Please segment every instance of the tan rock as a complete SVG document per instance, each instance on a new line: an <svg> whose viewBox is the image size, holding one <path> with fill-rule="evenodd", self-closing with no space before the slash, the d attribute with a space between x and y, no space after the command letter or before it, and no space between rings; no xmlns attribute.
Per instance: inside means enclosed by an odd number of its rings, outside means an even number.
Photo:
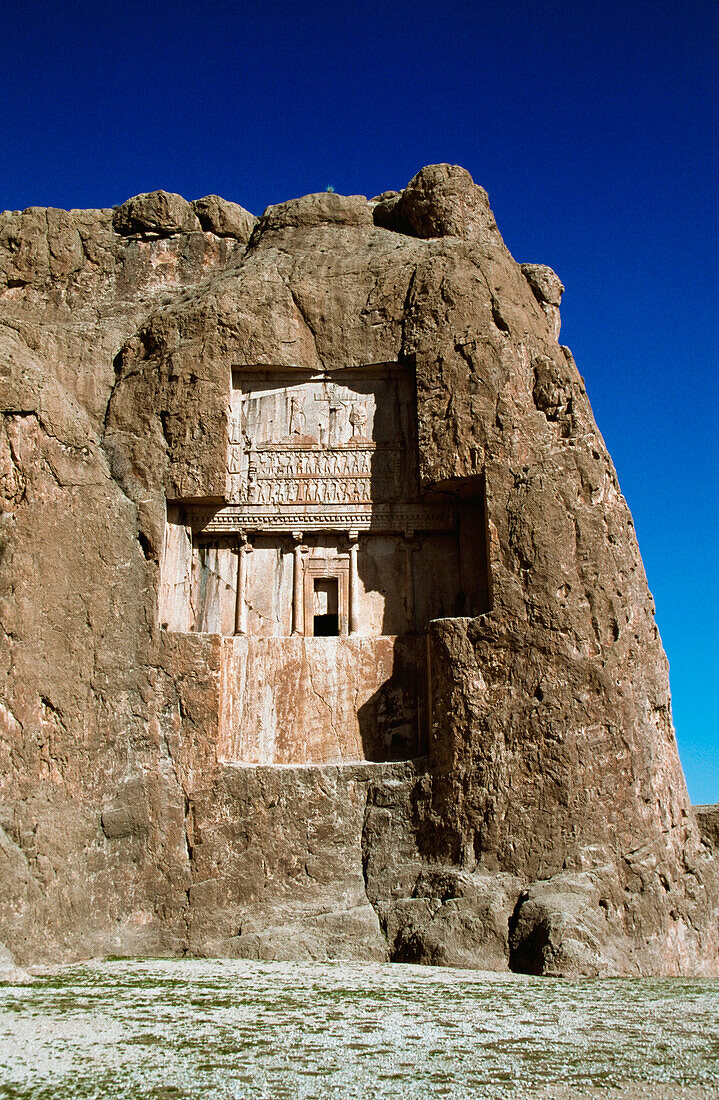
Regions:
<svg viewBox="0 0 719 1100"><path fill-rule="evenodd" d="M713 847L715 851L719 851L719 805L698 805L693 807L699 828L703 839Z"/></svg>
<svg viewBox="0 0 719 1100"><path fill-rule="evenodd" d="M423 167L398 196L386 198L382 196L374 211L375 222L397 232L406 233L425 239L450 236L490 243L496 247L503 247L490 206L486 191L474 183L469 173L462 167L446 164Z"/></svg>
<svg viewBox="0 0 719 1100"><path fill-rule="evenodd" d="M200 223L190 203L179 195L158 190L154 192L134 196L117 208L113 216L113 228L120 234L126 236L131 234L169 236L176 233L196 231L200 229Z"/></svg>
<svg viewBox="0 0 719 1100"><path fill-rule="evenodd" d="M15 965L15 961L12 955L4 945L0 943L0 982L12 984L23 984L32 980L30 974Z"/></svg>
<svg viewBox="0 0 719 1100"><path fill-rule="evenodd" d="M258 221L256 217L237 204L226 200L216 195L208 195L191 203L204 231L225 237L233 237L246 243L249 239L253 229Z"/></svg>
<svg viewBox="0 0 719 1100"><path fill-rule="evenodd" d="M105 953L224 953L259 958L383 958L561 974L717 973L717 868L689 804L672 728L667 668L630 516L571 353L556 340L561 284L547 267L515 264L499 236L486 194L463 169L441 164L422 169L404 191L372 199L323 193L269 207L254 229L240 208L210 196L194 205L162 192L136 197L113 211L30 211L0 215L0 792L1 937L20 965ZM383 373L412 381L412 410L368 381ZM408 704L408 653L420 654L429 688ZM258 492L243 455L270 470L275 488ZM339 635L315 638L305 620L316 615ZM352 600L357 600L360 639L350 637ZM254 574L242 555L254 537Z"/></svg>
<svg viewBox="0 0 719 1100"><path fill-rule="evenodd" d="M265 232L293 228L306 228L323 225L372 226L372 209L364 196L344 196L331 192L322 192L270 206L265 210L260 221L260 231Z"/></svg>
<svg viewBox="0 0 719 1100"><path fill-rule="evenodd" d="M559 310L564 287L558 277L550 267L544 265L522 263L521 269L535 296L539 302L553 329L556 338L558 339L561 325Z"/></svg>

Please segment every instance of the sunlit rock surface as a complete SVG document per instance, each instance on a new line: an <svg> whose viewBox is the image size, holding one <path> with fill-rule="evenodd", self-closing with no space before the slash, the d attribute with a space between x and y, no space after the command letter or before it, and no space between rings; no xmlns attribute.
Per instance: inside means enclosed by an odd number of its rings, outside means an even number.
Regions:
<svg viewBox="0 0 719 1100"><path fill-rule="evenodd" d="M27 210L0 215L0 538L0 783L0 936L18 965L103 954L225 954L264 959L391 959L552 975L717 973L717 874L711 838L701 837L687 794L672 729L667 668L631 520L570 351L557 343L562 285L550 268L514 262L503 243L484 192L456 165L423 168L404 190L377 197L312 195L270 207L260 219L214 195L191 202L163 192L135 196L112 211Z"/></svg>

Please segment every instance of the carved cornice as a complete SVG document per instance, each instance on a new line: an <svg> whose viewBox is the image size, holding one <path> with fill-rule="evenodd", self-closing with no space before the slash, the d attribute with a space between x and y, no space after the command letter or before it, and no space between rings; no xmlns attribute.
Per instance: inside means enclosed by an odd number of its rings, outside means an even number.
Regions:
<svg viewBox="0 0 719 1100"><path fill-rule="evenodd" d="M188 517L193 529L209 533L230 533L236 531L249 531L287 533L298 530L307 531L401 531L405 530L440 531L455 529L456 522L453 507L442 504L411 504L342 506L337 508L307 505L303 507L281 506L231 505L214 512L199 508L189 508Z"/></svg>

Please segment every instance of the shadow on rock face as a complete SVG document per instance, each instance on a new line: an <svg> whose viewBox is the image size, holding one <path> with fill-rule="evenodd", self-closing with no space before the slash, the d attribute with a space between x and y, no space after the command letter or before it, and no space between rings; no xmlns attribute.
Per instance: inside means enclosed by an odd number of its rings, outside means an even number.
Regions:
<svg viewBox="0 0 719 1100"><path fill-rule="evenodd" d="M534 975L544 974L546 962L551 954L551 928L548 915L539 911L527 912L528 892L523 892L509 921L509 967L513 972Z"/></svg>

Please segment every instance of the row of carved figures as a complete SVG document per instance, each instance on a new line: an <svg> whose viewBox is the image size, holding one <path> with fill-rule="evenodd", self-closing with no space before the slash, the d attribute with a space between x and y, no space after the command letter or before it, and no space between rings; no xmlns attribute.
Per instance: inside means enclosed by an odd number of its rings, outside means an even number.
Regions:
<svg viewBox="0 0 719 1100"><path fill-rule="evenodd" d="M293 477L309 475L314 476L338 476L356 474L389 473L397 467L400 455L398 450L379 450L364 448L358 448L317 451L291 449L283 450L251 450L248 454L248 468L258 476L278 476ZM238 456L241 462L241 452L234 451L232 464L239 469Z"/></svg>
<svg viewBox="0 0 719 1100"><path fill-rule="evenodd" d="M260 505L305 503L322 504L370 503L374 500L385 500L392 495L395 484L393 478L376 478L363 475L355 475L351 477L299 478L270 478L256 479L252 473L245 479L239 474L232 474L230 480L230 494L233 501Z"/></svg>

